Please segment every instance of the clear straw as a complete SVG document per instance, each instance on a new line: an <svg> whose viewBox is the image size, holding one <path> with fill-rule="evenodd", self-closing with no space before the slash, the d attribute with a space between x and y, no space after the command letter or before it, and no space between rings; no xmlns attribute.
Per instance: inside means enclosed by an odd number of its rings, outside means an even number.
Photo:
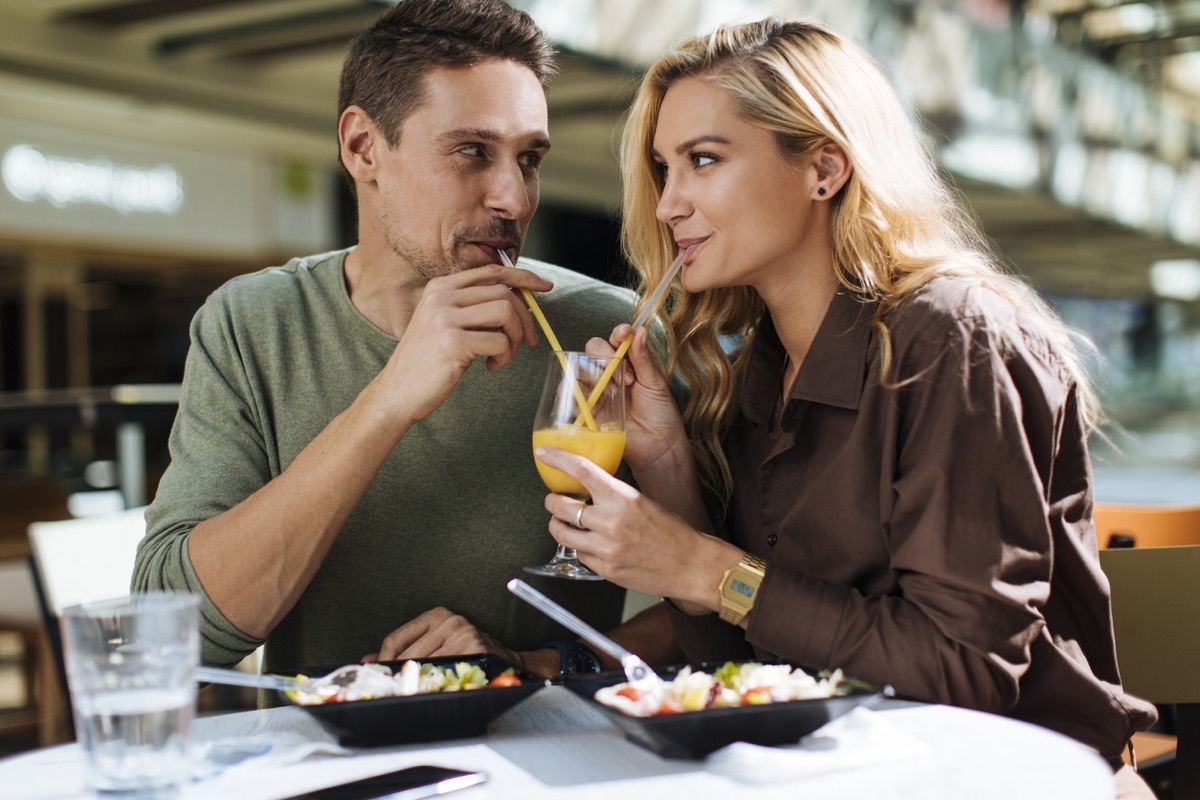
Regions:
<svg viewBox="0 0 1200 800"><path fill-rule="evenodd" d="M643 326L650 317L654 314L668 292L673 280L681 268L685 253L681 251L674 260L663 277L649 296L641 311L634 320L632 324L633 329L636 330Z"/></svg>
<svg viewBox="0 0 1200 800"><path fill-rule="evenodd" d="M682 264L685 252L681 250L658 284L648 297L641 311L635 318L632 324L633 332L620 345L587 399L587 413L591 410L610 381L617 364L626 354L634 338L633 334L652 317L663 300ZM576 424L584 417L582 412Z"/></svg>

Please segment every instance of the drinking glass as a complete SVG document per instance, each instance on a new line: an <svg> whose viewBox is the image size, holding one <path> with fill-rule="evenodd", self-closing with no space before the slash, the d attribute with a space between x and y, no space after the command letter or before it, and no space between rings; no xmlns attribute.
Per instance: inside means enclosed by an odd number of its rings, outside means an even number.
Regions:
<svg viewBox="0 0 1200 800"><path fill-rule="evenodd" d="M532 447L553 446L585 457L610 474L614 474L619 466L625 446L625 423L626 391L623 379L624 362L618 359L608 382L590 410L595 427L590 426L581 409L580 399L589 397L604 371L614 359L590 356L583 352L557 351L550 355L545 382L534 421ZM552 559L545 564L525 567L525 571L539 575L578 580L602 580L600 576L579 562L575 550L560 545ZM548 467L535 457L536 467L543 481L552 492L572 496L585 503L590 498L587 489L577 480L559 470Z"/></svg>
<svg viewBox="0 0 1200 800"><path fill-rule="evenodd" d="M195 670L199 659L199 604L197 595L158 592L68 607L63 611L62 626L65 663L77 734L87 762L89 788L98 796L109 798L166 798L176 796L189 774L188 741L196 700Z"/></svg>

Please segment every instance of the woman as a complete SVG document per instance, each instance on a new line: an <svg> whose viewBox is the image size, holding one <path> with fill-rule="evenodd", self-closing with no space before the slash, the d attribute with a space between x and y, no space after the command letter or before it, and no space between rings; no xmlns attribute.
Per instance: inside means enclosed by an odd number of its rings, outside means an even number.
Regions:
<svg viewBox="0 0 1200 800"><path fill-rule="evenodd" d="M675 633L690 658L777 657L893 685L902 696L998 712L1045 725L1092 745L1117 768L1131 734L1154 721L1154 707L1122 692L1115 659L1108 591L1097 557L1086 437L1099 412L1067 329L1031 290L999 269L941 179L901 101L867 54L815 22L764 20L691 40L650 68L635 102L623 144L625 248L646 289L655 285L679 250L685 258L667 329L671 363L691 389L681 420L640 329L634 337L628 458L641 492L567 453L547 450L538 457L587 483L594 505L551 494L552 534L609 581L673 600ZM1125 770L1117 783L1150 797L1141 779ZM607 350L631 333L624 325L592 348ZM726 335L745 342L729 360L720 345Z"/></svg>

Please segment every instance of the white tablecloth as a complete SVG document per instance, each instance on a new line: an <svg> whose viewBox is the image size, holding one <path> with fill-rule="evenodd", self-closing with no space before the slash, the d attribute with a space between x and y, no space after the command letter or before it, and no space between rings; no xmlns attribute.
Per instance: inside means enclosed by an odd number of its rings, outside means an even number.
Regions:
<svg viewBox="0 0 1200 800"><path fill-rule="evenodd" d="M180 800L277 800L308 790L423 763L488 772L488 784L454 793L465 800L524 798L680 798L717 800L767 798L911 798L915 800L1109 799L1115 796L1111 770L1093 751L1064 736L1003 717L944 706L886 703L880 710L863 711L858 726L869 735L861 741L849 733L824 761L819 741L790 761L787 748L734 753L704 761L665 760L625 740L603 716L561 687L550 687L511 710L493 724L487 737L427 745L357 750L348 755L312 755L292 764L271 764L267 758L250 759L210 778L187 784ZM11 800L70 800L87 797L79 746L66 744L0 760L0 795ZM199 746L215 741L240 741L287 732L302 734L306 742L334 742L302 708L282 708L204 718L195 722L194 737ZM739 779L739 769L757 780Z"/></svg>

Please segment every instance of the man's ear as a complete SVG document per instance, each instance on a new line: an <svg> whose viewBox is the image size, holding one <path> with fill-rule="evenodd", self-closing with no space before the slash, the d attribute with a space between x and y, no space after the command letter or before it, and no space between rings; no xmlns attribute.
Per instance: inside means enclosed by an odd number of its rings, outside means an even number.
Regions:
<svg viewBox="0 0 1200 800"><path fill-rule="evenodd" d="M823 146L812 155L815 172L815 181L812 189L813 199L824 200L830 199L836 195L849 179L853 169L843 149L838 144L830 143Z"/></svg>
<svg viewBox="0 0 1200 800"><path fill-rule="evenodd" d="M359 106L351 105L342 112L338 125L338 135L341 161L347 171L356 183L368 183L372 181L377 164L376 150L380 145L387 146L382 133L368 114Z"/></svg>

